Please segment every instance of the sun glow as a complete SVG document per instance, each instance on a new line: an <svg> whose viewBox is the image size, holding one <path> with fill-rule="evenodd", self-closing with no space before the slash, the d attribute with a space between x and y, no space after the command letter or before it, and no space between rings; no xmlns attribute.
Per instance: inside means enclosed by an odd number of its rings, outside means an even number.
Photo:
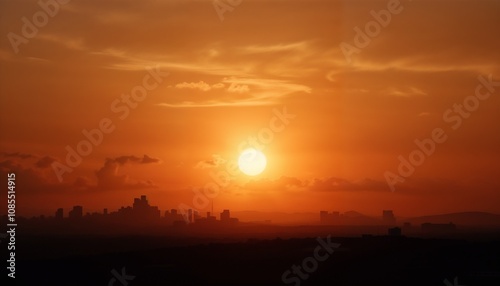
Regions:
<svg viewBox="0 0 500 286"><path fill-rule="evenodd" d="M265 169L267 164L267 160L265 156L261 151L251 148L243 151L240 156L238 160L238 165L240 170L245 174L251 176L255 176L261 174Z"/></svg>

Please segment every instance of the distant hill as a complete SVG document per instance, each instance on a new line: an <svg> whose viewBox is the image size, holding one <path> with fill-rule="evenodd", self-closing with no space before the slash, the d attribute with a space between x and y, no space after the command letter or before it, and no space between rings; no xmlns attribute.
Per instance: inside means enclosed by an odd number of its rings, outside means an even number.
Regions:
<svg viewBox="0 0 500 286"><path fill-rule="evenodd" d="M405 222L409 222L413 225L419 225L423 223L453 223L458 225L475 226L500 226L500 215L483 212L462 212L458 213L454 213L416 217L403 219L404 218L397 218L399 223ZM247 211L232 211L230 216L238 218L243 222L259 222L270 221L274 224L319 224L319 213L295 213L273 212ZM342 224L355 225L375 225L383 223L380 218L368 216L355 211L348 211L342 214Z"/></svg>
<svg viewBox="0 0 500 286"><path fill-rule="evenodd" d="M319 210L317 213L295 213L273 212L245 211L236 211L231 213L231 217L236 217L242 222L263 222L269 219L274 224L298 225L301 224L305 225L314 224L320 224ZM381 222L378 218L370 217L355 211L348 211L343 214L339 224L348 225L377 225Z"/></svg>
<svg viewBox="0 0 500 286"><path fill-rule="evenodd" d="M231 217L235 217L244 222L262 222L270 219L273 224L317 224L319 221L319 213L294 213L272 212L246 211L236 211L231 213Z"/></svg>
<svg viewBox="0 0 500 286"><path fill-rule="evenodd" d="M419 225L426 222L433 223L449 223L451 222L458 225L477 226L500 226L500 215L482 212L462 212L460 213L455 213L436 215L425 216L412 218L404 220L416 225Z"/></svg>

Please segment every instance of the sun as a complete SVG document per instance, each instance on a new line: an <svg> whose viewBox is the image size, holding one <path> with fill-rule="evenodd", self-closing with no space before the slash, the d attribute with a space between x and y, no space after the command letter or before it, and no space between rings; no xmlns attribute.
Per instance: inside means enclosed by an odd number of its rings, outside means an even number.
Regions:
<svg viewBox="0 0 500 286"><path fill-rule="evenodd" d="M243 151L239 157L238 162L239 169L245 174L251 176L255 176L261 174L265 169L267 164L267 160L265 156L262 152L254 148L250 148Z"/></svg>

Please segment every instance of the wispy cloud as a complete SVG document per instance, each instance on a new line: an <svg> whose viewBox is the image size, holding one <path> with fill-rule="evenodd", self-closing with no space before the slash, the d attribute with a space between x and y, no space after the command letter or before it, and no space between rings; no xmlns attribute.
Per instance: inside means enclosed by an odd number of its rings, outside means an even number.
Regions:
<svg viewBox="0 0 500 286"><path fill-rule="evenodd" d="M197 163L194 167L195 168L203 169L210 168L216 168L222 165L227 161L221 157L221 156L217 154L213 154L211 159L201 161Z"/></svg>
<svg viewBox="0 0 500 286"><path fill-rule="evenodd" d="M203 91L209 91L213 89L219 89L224 87L224 84L220 83L213 84L211 85L203 81L198 81L200 82L184 82L176 84L175 87L181 89L197 89Z"/></svg>
<svg viewBox="0 0 500 286"><path fill-rule="evenodd" d="M204 81L194 82L185 82L175 85L175 88L184 89L192 89L207 92L217 88L218 92L211 97L196 98L193 100L182 100L178 102L165 102L157 104L159 106L174 108L190 108L240 106L257 106L278 104L281 99L293 93L311 93L311 88L304 85L293 83L287 80L252 78L225 77L221 82L214 84L209 84ZM239 96L235 96L231 94L239 94Z"/></svg>

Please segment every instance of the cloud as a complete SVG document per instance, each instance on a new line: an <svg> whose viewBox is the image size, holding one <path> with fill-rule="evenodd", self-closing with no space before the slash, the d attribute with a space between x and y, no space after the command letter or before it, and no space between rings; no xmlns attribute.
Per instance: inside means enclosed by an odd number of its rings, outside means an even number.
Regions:
<svg viewBox="0 0 500 286"><path fill-rule="evenodd" d="M176 88L183 89L197 89L203 91L209 91L213 89L219 89L224 87L224 84L220 83L210 85L203 81L198 81L200 82L193 82L187 83L189 82L183 82L175 85Z"/></svg>
<svg viewBox="0 0 500 286"><path fill-rule="evenodd" d="M412 87L398 88L393 87L388 89L384 92L388 95L405 97L416 96L427 95L427 93L415 87Z"/></svg>
<svg viewBox="0 0 500 286"><path fill-rule="evenodd" d="M50 167L53 162L57 160L56 159L50 156L44 156L35 163L35 166L39 168L46 168Z"/></svg>
<svg viewBox="0 0 500 286"><path fill-rule="evenodd" d="M197 163L194 168L204 169L209 168L216 168L222 165L227 161L220 156L221 155L214 154L213 156L212 154L212 159L204 160Z"/></svg>
<svg viewBox="0 0 500 286"><path fill-rule="evenodd" d="M243 93L249 92L250 90L248 86L249 85L244 85L235 83L233 82L229 87L227 90L228 92Z"/></svg>
<svg viewBox="0 0 500 286"><path fill-rule="evenodd" d="M13 160L9 159L0 162L0 175L6 178L8 173L14 173L16 176L16 188L22 191L22 195L27 194L45 194L71 190L71 184L60 183L55 180L52 169L36 167L33 163L27 163L24 159L24 155ZM14 161L17 159L22 161ZM46 163L44 159L44 164Z"/></svg>
<svg viewBox="0 0 500 286"><path fill-rule="evenodd" d="M370 179L366 179L354 182L346 179L339 178L333 177L323 179L314 179L309 186L309 191L388 191L387 183Z"/></svg>
<svg viewBox="0 0 500 286"><path fill-rule="evenodd" d="M178 103L161 103L157 105L170 108L200 108L223 107L240 107L261 106L272 105L273 103L266 101L229 101L225 102L217 101L210 101L202 103L198 103L190 101L185 101Z"/></svg>
<svg viewBox="0 0 500 286"><path fill-rule="evenodd" d="M9 157L22 159L26 159L37 158L37 156L30 154L23 153L17 152L7 153L9 152L4 152L0 153L4 157Z"/></svg>
<svg viewBox="0 0 500 286"><path fill-rule="evenodd" d="M161 103L156 105L172 108L192 108L241 106L261 106L279 104L284 97L294 93L310 93L312 89L305 85L293 83L287 80L268 79L260 78L236 77L225 77L219 85L222 87L228 85L224 91L228 93L227 95L222 94L222 91L217 93L213 98L195 98L192 100L184 100L179 102ZM208 90L208 85L197 83L186 84L191 88L195 88ZM218 84L210 86L211 89Z"/></svg>
<svg viewBox="0 0 500 286"><path fill-rule="evenodd" d="M308 183L307 180L301 180L294 177L282 176L276 180L264 179L256 180L252 180L244 185L242 188L248 190L252 192L268 192L273 191L277 192L288 191L306 191Z"/></svg>
<svg viewBox="0 0 500 286"><path fill-rule="evenodd" d="M157 187L152 181L138 181L130 179L128 175L119 175L119 167L128 163L143 164L157 163L161 160L144 155L143 159L135 156L121 156L113 159L107 158L103 166L95 173L97 178L97 188L103 190L127 189L131 189L152 188Z"/></svg>
<svg viewBox="0 0 500 286"><path fill-rule="evenodd" d="M142 159L141 158L141 163L144 164L155 163L159 163L162 161L156 158L149 157L148 155L144 155Z"/></svg>
<svg viewBox="0 0 500 286"><path fill-rule="evenodd" d="M253 180L243 186L242 188L254 192L267 192L272 191L281 192L285 191L294 192L329 192L352 191L379 191L390 192L385 182L369 179L353 182L346 179L331 177L320 179L321 178L316 178L309 180L305 180L294 177L283 176L278 179L274 180L265 179Z"/></svg>
<svg viewBox="0 0 500 286"><path fill-rule="evenodd" d="M160 163L161 161L160 159L149 157L148 155L144 155L142 158L134 156L123 156L117 157L113 159L107 159L107 161L117 163L120 165L124 165L127 163L149 164L152 163Z"/></svg>
<svg viewBox="0 0 500 286"><path fill-rule="evenodd" d="M89 179L81 176L77 178L74 183L74 186L81 189L86 189L92 186Z"/></svg>
<svg viewBox="0 0 500 286"><path fill-rule="evenodd" d="M252 54L257 53L271 53L284 52L297 51L302 52L310 48L310 43L305 41L300 42L296 42L283 44L284 43L272 45L253 45L244 47L239 49L244 53Z"/></svg>
<svg viewBox="0 0 500 286"><path fill-rule="evenodd" d="M157 187L153 182L146 180L136 180L130 179L128 175L123 175L119 174L119 168L126 164L133 164L142 165L146 164L161 163L160 159L155 158L145 155L143 157L131 156L122 156L106 159L104 166L95 172L97 179L97 184L93 184L89 178L82 176L78 176L73 182L63 183L58 182L54 174L53 169L49 167L56 160L54 157L46 155L35 161L25 160L28 159L37 158L37 156L16 152L12 153L2 153L2 156L9 158L0 162L0 170L1 176L6 177L8 173L15 173L18 180L16 180L16 186L23 190L23 194L37 194L82 191L86 192L96 190L132 189L149 188L153 188Z"/></svg>

